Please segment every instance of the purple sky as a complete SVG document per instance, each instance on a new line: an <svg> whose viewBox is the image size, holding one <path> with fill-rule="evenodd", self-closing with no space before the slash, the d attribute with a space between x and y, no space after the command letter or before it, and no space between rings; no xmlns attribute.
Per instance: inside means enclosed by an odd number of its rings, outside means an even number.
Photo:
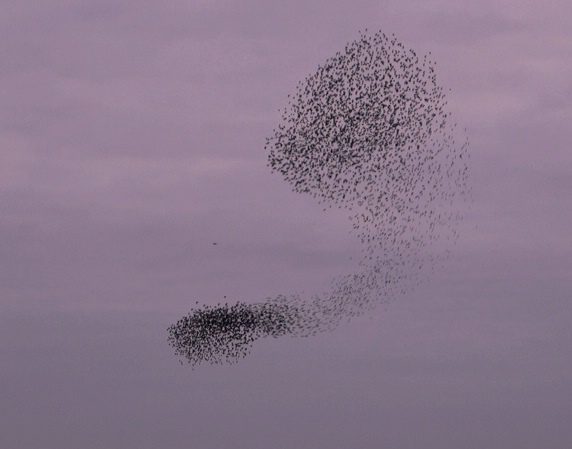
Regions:
<svg viewBox="0 0 572 449"><path fill-rule="evenodd" d="M322 1L308 0L174 1L22 1L5 3L0 10L0 443L2 449L381 449L566 449L572 447L572 232L572 156L569 131L572 118L572 5L571 1L455 0ZM313 292L350 267L356 246L343 216L324 214L311 199L292 193L288 185L267 169L263 146L295 84L365 28L396 34L405 44L421 52L431 51L458 122L467 127L471 143L474 202L450 262L421 288L371 315L316 338L268 340L256 345L252 355L234 367L180 367L166 342L166 328L195 302L215 303L223 299L257 301L280 293Z"/></svg>

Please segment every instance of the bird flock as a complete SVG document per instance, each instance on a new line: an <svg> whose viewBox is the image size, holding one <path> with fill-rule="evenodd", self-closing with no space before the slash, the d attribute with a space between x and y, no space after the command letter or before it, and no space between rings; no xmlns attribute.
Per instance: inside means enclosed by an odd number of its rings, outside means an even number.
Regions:
<svg viewBox="0 0 572 449"><path fill-rule="evenodd" d="M346 210L362 251L356 272L333 279L331 287L325 294L304 298L296 294L282 295L257 303L219 304L215 306L198 306L168 329L168 340L181 360L195 366L204 362L215 364L234 363L248 354L254 341L264 337L309 336L336 328L342 321L362 314L381 303L393 300L421 281L424 267L435 267L448 255L450 245L458 238L458 225L462 217L459 205L468 195L468 142L465 135L452 120L444 91L437 81L434 62L426 55L421 57L396 39L381 32L370 34L366 30L300 82L282 113L281 121L265 141L269 170L282 176L295 192L312 195L324 209L339 208Z"/></svg>

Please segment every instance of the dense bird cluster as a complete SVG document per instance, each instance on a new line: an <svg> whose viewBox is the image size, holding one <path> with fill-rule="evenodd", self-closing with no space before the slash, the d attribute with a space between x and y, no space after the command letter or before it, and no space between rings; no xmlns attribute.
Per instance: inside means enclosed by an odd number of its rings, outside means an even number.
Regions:
<svg viewBox="0 0 572 449"><path fill-rule="evenodd" d="M264 336L278 337L289 333L296 324L297 316L296 310L288 303L276 300L271 302L252 304L239 303L232 305L205 306L197 309L181 319L169 329L169 341L175 348L176 354L192 362L206 361L215 364L237 360L247 354L251 344L257 339Z"/></svg>
<svg viewBox="0 0 572 449"><path fill-rule="evenodd" d="M335 328L340 321L363 313L380 302L390 300L420 281L421 268L431 266L445 254L448 243L456 239L460 215L455 205L467 192L467 141L457 142L458 132L449 112L443 88L438 84L433 63L425 56L420 58L396 39L379 32L372 35L365 32L328 60L298 85L282 115L281 122L266 142L269 168L284 178L296 192L313 195L324 208L338 207L348 211L352 227L363 248L358 272L333 280L330 291L305 300L296 295L279 297L255 304L240 303L198 308L169 328L169 341L178 354L194 365L204 361L213 363L232 362L246 355L253 341L264 336L278 337L283 335L306 336Z"/></svg>

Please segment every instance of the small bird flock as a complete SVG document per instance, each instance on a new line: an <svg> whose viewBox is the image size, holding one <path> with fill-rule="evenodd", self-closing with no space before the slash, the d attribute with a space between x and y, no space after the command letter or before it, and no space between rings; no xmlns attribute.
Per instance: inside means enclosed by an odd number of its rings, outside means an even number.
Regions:
<svg viewBox="0 0 572 449"><path fill-rule="evenodd" d="M259 303L219 304L215 306L198 306L168 329L168 340L181 360L195 366L204 362L215 364L235 363L249 353L254 341L263 337L280 337L286 335L305 337L332 330L343 321L363 314L379 304L393 300L422 281L424 268L438 266L448 254L450 246L458 237L458 225L462 217L458 204L468 197L468 142L464 131L459 131L447 109L446 96L437 81L434 64L427 55L419 57L395 38L380 32L369 34L366 30L300 82L282 113L281 121L266 142L269 170L282 176L295 192L312 195L324 209L339 208L346 210L354 232L362 247L357 272L333 279L330 291L307 299L295 294L268 299Z"/></svg>

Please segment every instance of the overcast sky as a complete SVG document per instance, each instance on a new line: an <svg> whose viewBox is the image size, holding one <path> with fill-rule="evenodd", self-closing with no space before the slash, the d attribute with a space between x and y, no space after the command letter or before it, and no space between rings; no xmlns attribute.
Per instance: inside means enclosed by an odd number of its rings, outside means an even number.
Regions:
<svg viewBox="0 0 572 449"><path fill-rule="evenodd" d="M2 4L0 19L0 447L10 449L460 449L564 449L572 447L572 199L571 103L572 93L572 5L571 1L460 0L239 0L20 1ZM431 52L458 123L467 129L471 144L474 201L450 261L420 288L368 316L313 339L284 338L256 344L252 355L234 367L180 367L166 341L166 328L197 302L213 304L223 299L255 302L274 295L317 291L350 266L356 246L343 215L323 212L311 199L292 193L289 186L267 169L264 145L297 83L364 29L392 33L418 53Z"/></svg>

